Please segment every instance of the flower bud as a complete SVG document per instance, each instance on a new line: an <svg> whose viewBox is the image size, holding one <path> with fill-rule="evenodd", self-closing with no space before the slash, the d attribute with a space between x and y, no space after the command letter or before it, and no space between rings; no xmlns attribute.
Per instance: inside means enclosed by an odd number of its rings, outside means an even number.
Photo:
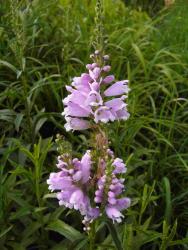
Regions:
<svg viewBox="0 0 188 250"><path fill-rule="evenodd" d="M111 68L111 66L107 65L103 67L103 71L105 72L109 72Z"/></svg>
<svg viewBox="0 0 188 250"><path fill-rule="evenodd" d="M103 58L105 61L109 60L109 55L104 55Z"/></svg>

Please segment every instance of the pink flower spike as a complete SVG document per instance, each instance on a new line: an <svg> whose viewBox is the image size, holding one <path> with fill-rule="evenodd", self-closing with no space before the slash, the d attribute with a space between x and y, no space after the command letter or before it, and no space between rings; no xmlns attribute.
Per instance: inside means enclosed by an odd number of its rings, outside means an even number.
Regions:
<svg viewBox="0 0 188 250"><path fill-rule="evenodd" d="M79 77L74 77L71 86L66 86L66 88L70 93L63 101L65 106L63 114L65 117L66 122L65 127L67 131L72 130L81 130L91 127L90 126L93 122L97 123L101 122L106 123L111 121L120 120L124 120L128 119L129 115L126 107L127 105L124 101L127 97L129 89L127 84L128 80L119 81L114 83L115 79L114 75L107 75L106 71L107 72L111 69L110 65L105 65L101 68L96 59L96 53L100 53L98 51L90 57L94 58L93 59L93 63L86 65L87 70L88 68L89 73L84 73ZM108 54L102 57L105 60L109 59ZM68 118L80 118L80 120L71 120ZM109 98L107 97L119 96L119 98ZM112 84L109 87L108 84ZM83 120L81 118L87 118Z"/></svg>

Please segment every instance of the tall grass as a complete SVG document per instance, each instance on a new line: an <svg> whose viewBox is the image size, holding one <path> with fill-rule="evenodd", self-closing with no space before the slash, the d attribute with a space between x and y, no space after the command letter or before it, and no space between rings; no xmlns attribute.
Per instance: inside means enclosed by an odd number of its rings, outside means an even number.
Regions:
<svg viewBox="0 0 188 250"><path fill-rule="evenodd" d="M165 0L157 0L159 1L151 0L123 0L124 2L127 6L132 6L130 7L138 10L145 11L149 14L149 15L154 16L163 8L164 8L165 4Z"/></svg>
<svg viewBox="0 0 188 250"><path fill-rule="evenodd" d="M87 145L87 132L76 136L66 133L63 126L64 120L61 114L63 108L61 99L66 95L64 85L69 83L72 77L84 71L84 65L88 60L91 47L91 39L94 35L94 1L45 0L27 1L8 0L3 2L0 6L1 17L0 40L0 124L1 131L0 206L1 229L0 234L0 249L88 249L88 243L77 214L68 211L63 207L59 207L52 194L48 193L46 181L50 172L54 171L56 160L56 150L55 135L59 133L72 143L77 155L84 150L79 144ZM179 22L186 23L188 16L183 3L161 14L152 20L146 13L126 8L122 1L105 1L105 30L108 37L106 52L110 54L113 71L118 79L129 78L131 90L129 101L129 110L132 116L128 121L109 125L109 133L113 150L126 161L128 166L127 181L127 194L133 198L132 205L125 215L125 222L117 227L124 249L162 249L188 249L188 214L187 210L188 202L187 180L188 176L188 120L188 93L186 43L186 25L182 26L182 37L172 39L177 15L173 14L179 12ZM96 249L116 249L107 227L102 222L98 228L96 236Z"/></svg>

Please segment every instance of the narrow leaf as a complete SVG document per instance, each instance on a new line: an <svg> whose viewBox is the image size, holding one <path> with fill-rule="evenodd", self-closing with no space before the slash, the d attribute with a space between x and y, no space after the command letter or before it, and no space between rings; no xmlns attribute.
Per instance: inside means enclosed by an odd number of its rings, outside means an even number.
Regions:
<svg viewBox="0 0 188 250"><path fill-rule="evenodd" d="M123 247L121 242L118 236L117 230L116 229L114 225L111 221L107 220L106 223L108 227L110 233L117 249L118 250L123 250Z"/></svg>
<svg viewBox="0 0 188 250"><path fill-rule="evenodd" d="M83 238L83 235L78 231L64 222L60 220L54 220L56 221L52 221L46 228L47 230L51 230L57 232L62 235L64 236L72 242L73 242L79 239Z"/></svg>

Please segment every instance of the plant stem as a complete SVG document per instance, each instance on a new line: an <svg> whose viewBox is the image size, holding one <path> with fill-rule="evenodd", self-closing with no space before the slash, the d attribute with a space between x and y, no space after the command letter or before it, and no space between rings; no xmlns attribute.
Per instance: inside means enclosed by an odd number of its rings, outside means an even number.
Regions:
<svg viewBox="0 0 188 250"><path fill-rule="evenodd" d="M27 97L27 79L25 73L26 72L23 72L21 77L21 81L23 89L23 97L25 105L25 114L27 121L27 126L29 137L30 140L32 137L32 124L30 114L30 108L28 104Z"/></svg>
<svg viewBox="0 0 188 250"><path fill-rule="evenodd" d="M103 51L104 47L104 27L103 23L104 13L103 4L103 0L97 0L95 10L96 14L95 15L95 37L93 45L96 50L98 50Z"/></svg>
<svg viewBox="0 0 188 250"><path fill-rule="evenodd" d="M89 250L94 250L95 248L95 223L94 221L91 225L91 229L89 233Z"/></svg>

